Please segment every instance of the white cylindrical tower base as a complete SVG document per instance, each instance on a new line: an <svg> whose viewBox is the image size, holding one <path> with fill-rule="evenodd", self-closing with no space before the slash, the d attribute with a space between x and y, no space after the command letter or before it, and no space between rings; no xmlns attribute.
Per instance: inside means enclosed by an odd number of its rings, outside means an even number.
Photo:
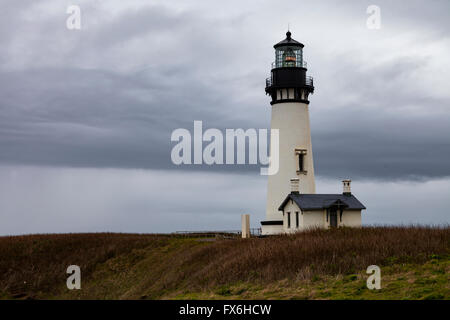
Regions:
<svg viewBox="0 0 450 320"><path fill-rule="evenodd" d="M282 213L278 211L278 208L286 197L291 191L290 180L295 177L299 178L299 192L307 194L315 194L315 185L313 161L308 104L299 102L284 102L272 104L271 129L279 129L279 170L277 174L268 177L268 187L266 213L266 220L282 220Z"/></svg>

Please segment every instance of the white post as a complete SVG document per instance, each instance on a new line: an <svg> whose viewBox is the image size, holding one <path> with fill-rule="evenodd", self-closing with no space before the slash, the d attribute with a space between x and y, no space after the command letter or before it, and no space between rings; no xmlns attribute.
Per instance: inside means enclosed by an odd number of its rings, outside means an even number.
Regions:
<svg viewBox="0 0 450 320"><path fill-rule="evenodd" d="M250 238L250 215L248 214L243 214L241 215L242 233L242 238Z"/></svg>

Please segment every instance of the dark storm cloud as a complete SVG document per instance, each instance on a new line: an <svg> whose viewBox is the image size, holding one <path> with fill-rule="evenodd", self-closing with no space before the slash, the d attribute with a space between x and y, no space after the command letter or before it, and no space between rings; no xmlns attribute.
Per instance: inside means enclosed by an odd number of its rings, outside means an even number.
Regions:
<svg viewBox="0 0 450 320"><path fill-rule="evenodd" d="M137 8L126 8L110 15L91 1L82 6L83 30L70 32L65 27L65 4L45 15L26 20L22 15L37 10L28 3L8 16L9 32L0 31L0 42L6 49L0 53L0 159L1 163L64 166L175 169L170 160L170 133L178 127L192 130L193 120L203 120L205 128L265 128L269 126L270 110L263 86L273 54L271 45L283 37L262 22L278 25L288 18L273 10L280 21L266 21L264 11L271 12L267 5L259 11L245 7L238 13L226 10L218 17L210 17L199 9L174 10L163 4ZM316 39L305 50L311 61L311 72L316 78L316 93L311 98L311 110L313 146L317 174L330 177L343 176L391 179L427 178L450 175L450 166L446 160L450 155L450 126L449 95L433 95L435 88L417 73L436 69L432 62L446 57L439 50L448 49L448 42L439 43L448 24L442 12L450 6L443 1L431 7L425 2L415 1L406 13L400 5L381 4L385 28L400 25L413 33L395 34L384 31L377 38L380 42L364 46L365 36L365 5L360 5L361 13L355 13L353 8L345 7L315 16L308 10L308 30L302 29L300 34ZM342 15L342 33L356 25L363 30L349 36L360 36L361 47L348 45L358 40L342 39L344 46L339 52L327 51L327 44L332 41L333 34L327 34L331 19ZM404 37L409 41L416 38L421 40L428 54L420 55L408 50L398 53L399 46L387 47ZM235 170L248 168L191 166L179 168L186 170ZM431 19L418 22L422 8ZM437 76L437 84L447 81L445 73ZM364 58L372 48L376 51L370 59ZM316 9L325 4L309 5ZM434 52L433 40L439 44ZM386 56L375 56L385 50Z"/></svg>
<svg viewBox="0 0 450 320"><path fill-rule="evenodd" d="M352 191L368 208L363 214L363 223L448 223L448 178L434 178L449 176L450 98L448 83L450 78L448 1L376 1L381 8L382 29L375 31L366 29L366 9L373 1L268 1L166 1L78 0L82 15L82 30L66 30L66 9L73 1L8 0L1 4L0 20L0 235L42 232L169 232L179 230L238 229L241 213L250 213L254 228L265 218L266 178L247 166L172 166L170 159L172 129L181 128L192 130L194 120L202 120L205 128L267 128L271 124L269 98L264 95L264 79L269 75L274 43L282 39L289 21L294 38L305 43L305 56L316 87L310 106L311 124L318 194L341 192L340 176L353 178ZM422 207L430 208L424 216Z"/></svg>
<svg viewBox="0 0 450 320"><path fill-rule="evenodd" d="M354 69L351 75L336 83L335 92L358 93L357 101L346 102L334 101L335 105L331 114L322 110L313 110L313 141L315 161L318 174L333 177L366 177L384 179L415 179L450 175L450 165L448 161L450 157L450 99L430 97L423 88L427 83L416 83L412 80L408 80L409 76L419 70L418 66L423 66L427 61L404 58L362 72ZM341 59L341 64L351 70L352 66L350 62Z"/></svg>

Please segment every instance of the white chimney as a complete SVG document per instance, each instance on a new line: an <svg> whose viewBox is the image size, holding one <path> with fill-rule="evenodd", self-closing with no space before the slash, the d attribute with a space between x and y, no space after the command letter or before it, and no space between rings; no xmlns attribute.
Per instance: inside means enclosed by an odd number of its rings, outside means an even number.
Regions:
<svg viewBox="0 0 450 320"><path fill-rule="evenodd" d="M291 188L291 193L299 193L299 178L293 178L290 180Z"/></svg>
<svg viewBox="0 0 450 320"><path fill-rule="evenodd" d="M351 195L351 180L347 179L342 181L343 183L343 194L346 195Z"/></svg>

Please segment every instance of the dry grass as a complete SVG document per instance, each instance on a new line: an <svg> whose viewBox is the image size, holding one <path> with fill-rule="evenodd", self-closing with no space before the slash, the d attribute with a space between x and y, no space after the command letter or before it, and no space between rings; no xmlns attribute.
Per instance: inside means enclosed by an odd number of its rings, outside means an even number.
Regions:
<svg viewBox="0 0 450 320"><path fill-rule="evenodd" d="M35 297L96 298L138 298L143 296L157 298L176 291L189 292L202 291L238 283L268 284L287 279L295 281L313 280L318 277L353 274L366 269L368 265L390 266L402 264L421 264L437 256L448 256L450 252L450 228L414 227L366 227L358 229L313 230L289 236L280 236L257 239L220 240L211 242L159 235L103 234L38 235L14 237L0 237L0 297L22 296ZM82 290L68 293L65 287L66 269L69 264L78 264L82 271Z"/></svg>
<svg viewBox="0 0 450 320"><path fill-rule="evenodd" d="M291 236L282 236L259 239L228 241L220 242L215 245L198 248L194 251L186 253L182 258L186 271L190 274L178 275L183 279L187 279L191 286L202 286L206 287L240 281L260 281L269 282L288 278L295 279L310 279L318 275L328 275L349 274L365 269L370 265L388 265L396 263L422 263L430 259L432 255L445 255L450 253L450 228L412 227L367 227L359 229L346 228L331 230L313 230L296 234Z"/></svg>
<svg viewBox="0 0 450 320"><path fill-rule="evenodd" d="M149 235L101 233L97 234L61 234L0 237L0 297L2 292L12 296L34 296L39 293L54 294L58 292L60 287L64 285L67 277L66 270L69 265L74 264L79 265L84 275L89 276L97 266L112 258L126 253L137 248L154 248L165 245L168 241L168 237Z"/></svg>

